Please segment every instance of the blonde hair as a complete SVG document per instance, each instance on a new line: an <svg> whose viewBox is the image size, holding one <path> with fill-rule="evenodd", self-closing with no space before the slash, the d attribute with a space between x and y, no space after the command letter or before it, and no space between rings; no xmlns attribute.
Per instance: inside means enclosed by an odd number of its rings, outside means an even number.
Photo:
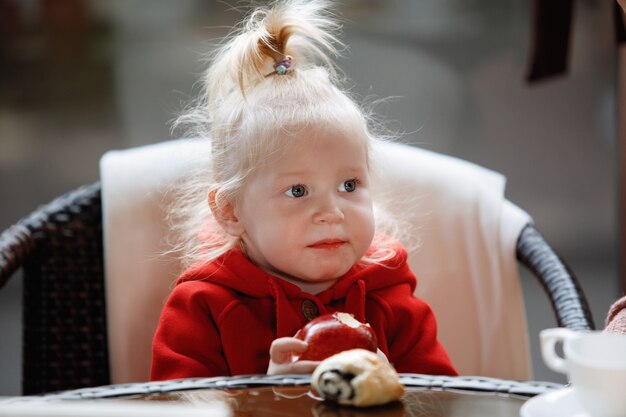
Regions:
<svg viewBox="0 0 626 417"><path fill-rule="evenodd" d="M286 147L285 141L299 140L298 130L310 127L332 127L362 138L368 149L373 141L378 140L370 131L366 114L340 87L341 83L338 72L331 59L343 45L337 37L340 25L331 12L332 2L325 0L283 0L273 2L267 7L257 8L228 36L212 57L211 64L203 78L204 93L193 108L177 120L176 125L184 124L193 126L193 134L210 139L210 153L202 172L197 172L187 181L179 186L179 195L172 211L174 226L181 239L180 248L187 266L201 259L210 260L219 256L238 243L238 239L229 235L219 227L208 206L207 193L215 190L218 203L222 199L236 201L243 184L268 157ZM393 251L381 245L374 253L368 253L367 262L376 262L393 256ZM278 75L273 67L288 56L294 57L287 74Z"/></svg>

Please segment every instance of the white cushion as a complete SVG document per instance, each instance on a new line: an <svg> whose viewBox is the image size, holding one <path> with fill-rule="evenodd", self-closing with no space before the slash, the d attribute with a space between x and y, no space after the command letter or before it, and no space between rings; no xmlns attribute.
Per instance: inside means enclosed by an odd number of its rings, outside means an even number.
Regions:
<svg viewBox="0 0 626 417"><path fill-rule="evenodd" d="M181 269L180 262L174 257L161 255L168 250L166 238L168 231L165 219L168 206L171 202L168 190L173 181L183 176L199 162L192 156L205 150L201 143L192 141L172 141L120 151L109 151L102 158L100 164L101 174L107 315L111 376L111 383L148 381L150 372L152 338L157 325L161 309Z"/></svg>
<svg viewBox="0 0 626 417"><path fill-rule="evenodd" d="M402 202L387 208L409 222L421 241L420 247L410 253L409 262L418 279L416 295L426 300L434 310L439 326L440 339L461 375L478 375L517 379L528 379L532 376L525 314L516 258L516 242L523 227L531 221L529 215L504 198L505 176L471 163L418 148L395 144L386 144L376 148L382 189L406 196Z"/></svg>
<svg viewBox="0 0 626 417"><path fill-rule="evenodd" d="M414 225L422 244L410 253L409 261L418 278L417 294L432 306L439 323L439 336L461 375L478 375L527 380L531 377L526 323L515 255L515 244L522 227L530 221L529 216L504 198L505 178L501 175L467 162L405 145L387 143L376 146L374 151L382 199L392 195L394 203L389 209ZM106 152L101 161L101 171L108 328L112 383L144 381L149 378L152 338L163 305L180 270L180 263L174 257L166 256L168 231L165 220L167 207L170 202L168 187L207 160L196 155L208 153L208 145L202 140L177 140L127 150Z"/></svg>

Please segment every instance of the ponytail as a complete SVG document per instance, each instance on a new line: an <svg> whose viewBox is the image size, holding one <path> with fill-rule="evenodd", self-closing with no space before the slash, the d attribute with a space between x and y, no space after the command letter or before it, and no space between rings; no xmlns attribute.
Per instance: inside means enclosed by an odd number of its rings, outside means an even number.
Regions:
<svg viewBox="0 0 626 417"><path fill-rule="evenodd" d="M288 0L273 3L266 7L254 10L228 38L215 54L212 65L205 75L204 82L206 92L208 111L212 112L224 102L226 97L232 94L240 94L245 98L248 92L269 76L277 75L274 66L289 57L294 58L286 74L322 64L334 79L336 75L336 69L330 57L338 54L337 46L344 47L337 37L340 25L330 12L332 3L326 0Z"/></svg>

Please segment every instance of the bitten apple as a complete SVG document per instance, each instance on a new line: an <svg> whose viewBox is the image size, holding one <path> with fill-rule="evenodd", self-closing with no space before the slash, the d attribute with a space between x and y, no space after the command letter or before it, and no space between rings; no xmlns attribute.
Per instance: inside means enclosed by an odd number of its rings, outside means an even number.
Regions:
<svg viewBox="0 0 626 417"><path fill-rule="evenodd" d="M291 356L293 361L302 360L307 360L320 361L342 351L359 348L368 350L373 352L377 352L377 339L375 333L369 324L356 320L352 314L340 312L323 315L316 318L307 323L303 328L298 331L294 337L304 341L308 344L307 350L301 353L295 353Z"/></svg>

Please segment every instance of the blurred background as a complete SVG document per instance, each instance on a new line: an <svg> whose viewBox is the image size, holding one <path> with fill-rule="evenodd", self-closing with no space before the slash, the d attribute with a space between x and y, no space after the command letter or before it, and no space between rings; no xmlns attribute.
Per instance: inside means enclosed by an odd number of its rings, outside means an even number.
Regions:
<svg viewBox="0 0 626 417"><path fill-rule="evenodd" d="M339 63L354 82L354 91L362 96L395 97L379 110L397 129L407 132L406 140L424 148L466 159L500 172L508 177L507 196L532 215L539 229L577 273L590 299L596 325L601 328L610 303L620 295L617 261L617 203L616 50L613 21L613 0L580 0L575 3L568 72L530 84L526 81L532 28L532 0L344 0L338 10L346 20L344 40L350 47ZM242 16L233 7L243 3L197 0L0 0L0 231L54 197L99 179L98 162L103 152L167 140L180 134L170 132L170 123L197 91L202 54ZM18 273L0 293L0 396L20 394L21 285ZM543 290L529 274L522 274L534 361L535 379L563 382L562 376L548 371L538 358L537 331L556 324Z"/></svg>

